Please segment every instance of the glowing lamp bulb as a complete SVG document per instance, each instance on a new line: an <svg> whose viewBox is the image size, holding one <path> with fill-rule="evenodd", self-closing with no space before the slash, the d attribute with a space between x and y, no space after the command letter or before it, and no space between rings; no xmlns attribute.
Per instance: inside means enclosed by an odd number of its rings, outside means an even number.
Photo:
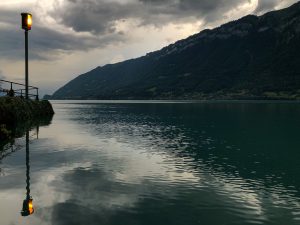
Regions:
<svg viewBox="0 0 300 225"><path fill-rule="evenodd" d="M29 13L21 13L22 19L22 29L27 30L25 31L31 30L32 22L32 15Z"/></svg>
<svg viewBox="0 0 300 225"><path fill-rule="evenodd" d="M27 18L27 22L28 26L30 26L31 28L32 22L32 16L29 14Z"/></svg>
<svg viewBox="0 0 300 225"><path fill-rule="evenodd" d="M33 206L32 199L30 199L28 205L28 207L30 215L33 214L34 210Z"/></svg>

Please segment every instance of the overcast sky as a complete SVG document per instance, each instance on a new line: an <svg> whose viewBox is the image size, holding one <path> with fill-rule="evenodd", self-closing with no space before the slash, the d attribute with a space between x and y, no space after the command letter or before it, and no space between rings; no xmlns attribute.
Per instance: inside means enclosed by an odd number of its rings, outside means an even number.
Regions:
<svg viewBox="0 0 300 225"><path fill-rule="evenodd" d="M21 12L31 12L33 16L33 25L29 35L30 61L30 85L40 86L42 95L46 93L51 94L60 87L75 77L96 67L125 60L131 58L138 57L196 33L206 28L213 28L231 20L237 19L248 14L262 14L267 11L284 8L298 1L296 0L22 0L0 0L0 78L24 83L24 32L20 29Z"/></svg>

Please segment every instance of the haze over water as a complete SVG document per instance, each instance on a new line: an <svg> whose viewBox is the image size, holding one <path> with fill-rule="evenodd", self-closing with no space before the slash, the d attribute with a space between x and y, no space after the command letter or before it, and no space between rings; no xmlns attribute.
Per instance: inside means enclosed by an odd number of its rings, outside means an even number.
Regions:
<svg viewBox="0 0 300 225"><path fill-rule="evenodd" d="M30 188L35 210L34 214L27 217L21 217L20 213L26 193L26 165L25 138L17 138L13 147L16 151L4 157L0 162L0 225L26 224L37 225L84 225L89 224L124 225L164 225L168 224L189 225L197 224L212 225L244 225L257 224L280 225L300 225L300 140L299 136L300 120L300 103L248 102L169 102L149 101L145 103L137 101L52 101L56 113L50 125L39 129L39 138L36 140L36 129L31 130L30 145ZM5 152L9 152L12 148L6 145Z"/></svg>

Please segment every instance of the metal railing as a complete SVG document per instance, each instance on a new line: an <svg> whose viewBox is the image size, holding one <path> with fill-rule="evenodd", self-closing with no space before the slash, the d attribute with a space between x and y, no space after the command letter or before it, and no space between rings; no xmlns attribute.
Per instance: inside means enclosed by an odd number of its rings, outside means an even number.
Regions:
<svg viewBox="0 0 300 225"><path fill-rule="evenodd" d="M22 98L25 97L25 89L25 85L20 83L4 80L0 79L0 93L6 93L6 95L11 97L18 96ZM28 97L30 98L34 98L37 100L39 100L39 89L36 87L32 86L28 86ZM20 88L23 87L24 87L24 88ZM33 93L34 92L36 93Z"/></svg>

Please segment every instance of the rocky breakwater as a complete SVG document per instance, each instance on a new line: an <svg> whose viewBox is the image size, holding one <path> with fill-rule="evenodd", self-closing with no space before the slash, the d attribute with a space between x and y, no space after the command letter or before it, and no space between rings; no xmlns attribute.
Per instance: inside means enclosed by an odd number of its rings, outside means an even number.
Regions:
<svg viewBox="0 0 300 225"><path fill-rule="evenodd" d="M24 126L25 123L29 125L33 123L37 120L40 120L44 118L48 118L53 116L54 112L52 106L49 101L45 100L40 101L32 100L26 100L22 98L16 97L0 97L0 142L14 137L13 133L16 127L20 126Z"/></svg>

